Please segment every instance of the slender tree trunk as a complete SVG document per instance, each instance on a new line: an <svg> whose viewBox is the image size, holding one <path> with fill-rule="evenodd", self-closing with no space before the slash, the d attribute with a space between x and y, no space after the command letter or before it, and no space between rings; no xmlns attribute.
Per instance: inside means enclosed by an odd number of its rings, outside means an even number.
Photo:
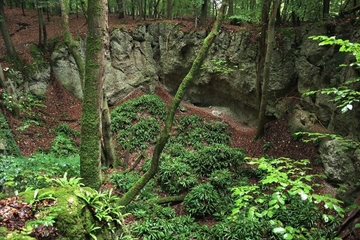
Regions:
<svg viewBox="0 0 360 240"><path fill-rule="evenodd" d="M124 9L125 10L123 7L123 0L117 0L118 10L118 18L121 19L125 17Z"/></svg>
<svg viewBox="0 0 360 240"><path fill-rule="evenodd" d="M43 6L40 6L38 3L37 8L38 13L39 31L39 39L38 44L39 48L43 49L44 50L46 48L47 44L47 33L46 26L44 18L43 10Z"/></svg>
<svg viewBox="0 0 360 240"><path fill-rule="evenodd" d="M79 76L81 82L81 86L83 90L84 88L85 72L85 65L83 60L80 54L79 47L77 42L73 40L72 33L71 35L70 28L68 15L69 13L69 0L59 0L61 12L62 20L62 25L64 33L64 41L72 55L78 68Z"/></svg>
<svg viewBox="0 0 360 240"><path fill-rule="evenodd" d="M117 168L118 164L116 156L115 149L111 132L111 124L110 111L107 103L107 99L105 93L103 93L104 97L103 101L102 114L102 125L103 139L103 143L102 147L104 152L105 164L106 166L111 167L111 166Z"/></svg>
<svg viewBox="0 0 360 240"><path fill-rule="evenodd" d="M330 9L330 0L323 0L323 19L327 19L329 15Z"/></svg>
<svg viewBox="0 0 360 240"><path fill-rule="evenodd" d="M168 0L166 1L167 5L167 10L166 14L167 13L166 15L167 19L172 19L172 0Z"/></svg>
<svg viewBox="0 0 360 240"><path fill-rule="evenodd" d="M5 45L7 51L7 55L14 61L16 61L20 59L18 55L15 50L10 34L7 27L4 11L3 4L3 0L0 0L0 28Z"/></svg>
<svg viewBox="0 0 360 240"><path fill-rule="evenodd" d="M207 19L208 7L209 3L208 5L209 0L203 0L203 4L201 5L201 9L200 18L199 25L202 26L206 25Z"/></svg>
<svg viewBox="0 0 360 240"><path fill-rule="evenodd" d="M101 182L100 174L101 158L101 131L102 127L101 122L101 110L103 98L103 90L105 62L105 54L109 44L108 29L107 0L88 0L88 29L86 45L86 55L85 80L82 109L81 126L80 167L80 175L84 184L95 189L99 189Z"/></svg>
<svg viewBox="0 0 360 240"><path fill-rule="evenodd" d="M164 147L166 144L169 137L175 114L178 108L180 103L184 96L188 87L193 80L200 69L202 64L206 57L209 49L219 32L220 27L225 17L226 10L227 4L227 0L223 0L218 18L214 24L212 31L209 34L204 40L204 43L194 61L191 68L178 88L176 94L172 100L172 102L166 118L165 125L162 131L159 139L155 146L154 152L149 170L134 184L128 192L123 195L119 201L119 205L126 206L138 195L142 188L146 185L148 181L152 179L158 171L159 167L159 159Z"/></svg>
<svg viewBox="0 0 360 240"><path fill-rule="evenodd" d="M260 107L261 95L261 80L263 75L264 63L266 48L266 32L268 20L269 2L269 0L264 0L262 8L262 12L261 23L262 21L261 33L259 43L259 47L257 63L257 67L256 86L256 104L259 110Z"/></svg>
<svg viewBox="0 0 360 240"><path fill-rule="evenodd" d="M272 55L273 47L275 36L275 20L278 8L279 5L281 0L275 0L272 5L271 11L269 19L268 31L267 42L267 48L264 66L264 74L263 79L262 94L259 113L258 120L256 139L258 139L262 136L264 132L265 118L265 114L268 101L268 88L270 77L271 55Z"/></svg>
<svg viewBox="0 0 360 240"><path fill-rule="evenodd" d="M229 3L228 12L228 16L233 16L234 14L234 0L230 0L228 1Z"/></svg>

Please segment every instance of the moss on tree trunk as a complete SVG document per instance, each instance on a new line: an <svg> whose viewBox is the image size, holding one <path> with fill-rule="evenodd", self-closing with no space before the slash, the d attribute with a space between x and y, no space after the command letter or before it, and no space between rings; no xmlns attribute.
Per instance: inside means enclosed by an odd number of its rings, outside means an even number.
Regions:
<svg viewBox="0 0 360 240"><path fill-rule="evenodd" d="M101 110L103 97L102 93L104 78L105 54L105 48L108 44L107 19L107 4L106 0L89 0L88 5L88 31L86 45L86 55L85 78L81 123L82 124L81 131L80 164L80 174L84 184L95 189L99 188L101 184L100 172L101 148Z"/></svg>

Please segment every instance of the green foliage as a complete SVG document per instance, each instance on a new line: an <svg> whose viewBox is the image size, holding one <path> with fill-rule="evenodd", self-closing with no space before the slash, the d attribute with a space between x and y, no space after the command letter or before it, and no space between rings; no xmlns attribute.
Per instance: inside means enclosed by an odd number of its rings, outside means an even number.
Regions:
<svg viewBox="0 0 360 240"><path fill-rule="evenodd" d="M167 240L176 239L213 239L207 226L202 226L195 222L194 223L194 219L188 216L182 216L169 219L155 218L147 218L140 222L136 222L133 226L131 230L135 236L143 239L154 240L158 240L169 239Z"/></svg>
<svg viewBox="0 0 360 240"><path fill-rule="evenodd" d="M111 174L110 177L111 180L118 189L123 193L127 192L136 182L140 177L139 173L137 172L128 172L124 173L121 173ZM148 184L141 190L140 195L137 196L137 199L149 199L153 197L154 196L154 192L153 188L154 180L150 180Z"/></svg>
<svg viewBox="0 0 360 240"><path fill-rule="evenodd" d="M96 191L92 192L86 191L82 192L78 192L76 195L86 203L82 206L90 209L94 217L98 220L99 224L98 226L93 225L90 229L86 229L87 234L94 239L96 239L96 232L101 231L107 230L112 236L116 236L129 238L131 236L128 230L125 225L124 221L124 217L129 214L122 214L123 205L121 207L118 203L119 198L117 196L113 195L111 189L110 191L98 192ZM121 230L121 232L118 231Z"/></svg>
<svg viewBox="0 0 360 240"><path fill-rule="evenodd" d="M111 119L112 123L111 128L113 133L115 133L122 129L126 126L130 124L134 121L140 117L137 115L145 115L146 113L164 120L166 113L166 106L164 102L158 97L154 95L143 95L141 97L127 101L116 107L111 113Z"/></svg>
<svg viewBox="0 0 360 240"><path fill-rule="evenodd" d="M79 152L78 148L76 148L74 143L69 137L64 134L60 133L62 134L57 135L53 141L51 145L51 153L59 157L69 157L69 156L77 154Z"/></svg>
<svg viewBox="0 0 360 240"><path fill-rule="evenodd" d="M212 185L218 189L222 191L227 191L228 187L230 187L231 186L233 182L232 179L232 175L229 169L223 169L219 170L215 170L214 172L212 172L209 179Z"/></svg>
<svg viewBox="0 0 360 240"><path fill-rule="evenodd" d="M18 156L20 156L20 151L18 146L14 138L7 122L3 114L0 114L0 142L3 146L4 144L4 152L2 152L3 155Z"/></svg>
<svg viewBox="0 0 360 240"><path fill-rule="evenodd" d="M180 193L188 190L192 187L195 186L198 180L191 167L187 164L181 161L181 157L172 157L169 155L163 155L161 161L158 180L162 189L169 193Z"/></svg>
<svg viewBox="0 0 360 240"><path fill-rule="evenodd" d="M111 173L110 178L112 181L120 191L125 193L126 192L129 190L140 177L138 173L136 172L127 172L125 173L120 173L112 174Z"/></svg>
<svg viewBox="0 0 360 240"><path fill-rule="evenodd" d="M60 124L53 130L56 135L64 134L69 137L79 137L80 135L80 131L72 129L69 125L65 124Z"/></svg>
<svg viewBox="0 0 360 240"><path fill-rule="evenodd" d="M181 144L187 146L191 146L196 148L200 148L204 145L217 143L222 144L229 144L231 133L227 128L227 124L222 122L214 121L210 121L208 122L196 115L189 116L185 116L176 120L175 132L168 142L173 143Z"/></svg>
<svg viewBox="0 0 360 240"><path fill-rule="evenodd" d="M352 88L356 83L360 82L360 78L356 78L345 82L342 86L321 89L304 93L303 96L309 96L318 93L322 94L333 95L334 97L331 101L336 103L338 108L340 108L342 113L346 113L348 111L353 109L353 105L360 102L360 92ZM360 67L360 43L352 43L348 40L336 39L335 37L319 36L311 36L310 39L316 40L320 40L319 46L332 45L339 45L340 47L339 52L346 52L351 53L355 58L355 62L348 65L343 64L339 66L348 66L358 68Z"/></svg>
<svg viewBox="0 0 360 240"><path fill-rule="evenodd" d="M186 211L190 216L199 217L203 217L214 214L218 209L220 202L220 198L214 187L209 183L202 183L191 190L186 196L184 200L184 204Z"/></svg>
<svg viewBox="0 0 360 240"><path fill-rule="evenodd" d="M196 172L203 176L209 176L213 171L228 168L236 167L243 163L244 163L245 154L241 149L233 148L223 144L213 144L209 146L205 146L198 151L198 157L197 155L198 161L191 163L194 168Z"/></svg>
<svg viewBox="0 0 360 240"><path fill-rule="evenodd" d="M10 188L16 191L24 191L26 188L35 189L48 187L52 184L50 179L58 176L62 176L64 172L67 172L69 176L76 177L80 175L79 170L79 156L72 156L61 158L51 154L46 155L44 154L37 154L29 158L19 157L2 157L0 161L0 185L4 188Z"/></svg>
<svg viewBox="0 0 360 240"><path fill-rule="evenodd" d="M46 106L41 102L43 101L43 97L35 95L29 92L24 95L25 96L20 96L19 99L13 99L13 96L7 93L3 92L2 95L3 103L7 110L12 111L16 108L20 110L20 112L24 113L28 118L35 119L38 117L37 114L37 110L41 108L43 108ZM9 78L13 78L17 77L14 72L15 77L9 76L7 77Z"/></svg>
<svg viewBox="0 0 360 240"><path fill-rule="evenodd" d="M313 179L320 176L312 175L307 173L309 161L305 160L294 161L290 159L283 158L273 159L260 158L251 160L250 164L256 164L258 168L267 172L266 176L260 180L259 185L244 185L234 189L234 194L237 198L232 216L236 219L239 214L246 212L246 218L250 221L266 221L270 223L273 234L281 236L286 239L292 239L295 237L301 239L313 239L314 235L318 236L319 231L323 233L322 238L334 238L335 230L336 225L343 215L344 211L341 207L341 201L331 197L314 194L313 187L316 186L312 183ZM261 191L261 185L269 186L267 192Z"/></svg>
<svg viewBox="0 0 360 240"><path fill-rule="evenodd" d="M158 121L154 118L146 118L142 119L138 122L136 124L125 127L125 129L118 134L117 139L118 142L123 149L127 149L131 152L138 149L142 150L147 148L149 143L155 143L158 135L160 131L160 126Z"/></svg>
<svg viewBox="0 0 360 240"><path fill-rule="evenodd" d="M64 176L61 178L56 178L52 179L53 182L58 185L62 187L65 187L67 186L74 187L76 186L79 187L84 185L81 183L81 178L76 177L68 178L67 177L67 172L65 172Z"/></svg>

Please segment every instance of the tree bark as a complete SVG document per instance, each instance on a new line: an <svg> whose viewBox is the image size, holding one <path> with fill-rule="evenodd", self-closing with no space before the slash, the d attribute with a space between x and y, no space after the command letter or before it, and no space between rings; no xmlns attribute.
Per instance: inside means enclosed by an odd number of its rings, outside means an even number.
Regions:
<svg viewBox="0 0 360 240"><path fill-rule="evenodd" d="M173 99L169 110L168 111L166 120L159 139L156 144L154 150L150 167L148 171L134 184L128 192L123 195L119 201L119 205L125 206L129 204L139 193L144 186L155 176L158 171L159 167L159 159L164 147L168 140L176 111L178 108L180 103L184 96L189 85L193 80L200 69L202 64L206 57L209 49L219 32L220 27L225 17L226 10L227 6L227 0L223 0L219 15L209 35L205 38L202 46L194 61L190 70L181 83Z"/></svg>
<svg viewBox="0 0 360 240"><path fill-rule="evenodd" d="M103 98L103 86L104 78L105 58L106 50L109 44L108 29L107 0L88 0L88 30L86 44L86 54L85 81L83 98L81 124L80 169L80 175L84 184L95 189L99 189L101 182L100 174L101 158L101 110Z"/></svg>
<svg viewBox="0 0 360 240"><path fill-rule="evenodd" d="M111 121L109 108L107 102L106 96L103 92L103 96L102 119L102 124L103 140L103 144L102 146L104 151L105 163L104 163L106 166L111 167L111 166L117 168L118 164L116 156L114 144L113 145L113 140L110 127L111 127Z"/></svg>
<svg viewBox="0 0 360 240"><path fill-rule="evenodd" d="M69 14L69 1L67 0L59 0L61 12L62 20L62 25L64 33L64 41L73 57L77 66L79 74L79 77L81 81L81 86L83 90L84 88L85 72L85 65L83 60L80 54L79 49L78 42L74 41L70 30L68 14Z"/></svg>
<svg viewBox="0 0 360 240"><path fill-rule="evenodd" d="M268 20L269 2L269 0L264 0L262 8L262 16L261 23L262 21L261 33L259 43L259 50L257 62L257 66L256 87L256 104L259 110L260 107L261 97L261 80L263 75L262 72L264 68L264 61L266 49L266 42L265 44L266 36L266 32Z"/></svg>
<svg viewBox="0 0 360 240"><path fill-rule="evenodd" d="M44 17L43 10L43 6L41 6L42 3L37 2L38 21L39 29L39 37L38 44L39 48L44 50L46 48L47 44L47 32Z"/></svg>
<svg viewBox="0 0 360 240"><path fill-rule="evenodd" d="M7 27L4 11L3 4L3 0L0 0L0 28L3 38L7 52L7 54L10 58L11 60L16 61L20 59L18 55L15 50L10 34Z"/></svg>
<svg viewBox="0 0 360 240"><path fill-rule="evenodd" d="M269 19L268 31L267 42L267 49L265 58L263 78L262 93L260 106L258 120L256 139L258 139L263 136L264 130L265 120L265 115L268 99L268 88L270 77L270 73L271 55L273 50L273 46L275 37L275 21L278 8L279 5L281 0L275 0L272 5L271 11Z"/></svg>
<svg viewBox="0 0 360 240"><path fill-rule="evenodd" d="M329 15L330 7L330 0L323 0L323 19L327 19Z"/></svg>
<svg viewBox="0 0 360 240"><path fill-rule="evenodd" d="M206 24L207 20L208 4L209 0L203 0L203 4L201 6L200 20L199 23L200 26L204 26Z"/></svg>

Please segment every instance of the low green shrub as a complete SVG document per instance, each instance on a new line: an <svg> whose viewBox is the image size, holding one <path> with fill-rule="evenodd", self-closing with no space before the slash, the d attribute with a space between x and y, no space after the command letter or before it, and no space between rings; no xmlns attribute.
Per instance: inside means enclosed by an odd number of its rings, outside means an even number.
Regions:
<svg viewBox="0 0 360 240"><path fill-rule="evenodd" d="M198 217L202 217L214 214L218 210L219 204L221 200L219 195L213 186L209 183L203 183L194 187L186 196L184 200L184 205L187 213L191 216Z"/></svg>
<svg viewBox="0 0 360 240"><path fill-rule="evenodd" d="M193 162L193 167L195 168L196 172L203 176L209 176L213 171L223 169L236 167L243 163L244 163L245 153L240 149L236 148L232 148L226 145L222 144L213 144L209 146L205 146L198 151L198 157L197 161Z"/></svg>
<svg viewBox="0 0 360 240"><path fill-rule="evenodd" d="M158 121L154 118L145 118L140 120L140 121L133 125L128 126L122 131L117 135L117 140L119 144L124 150L128 150L131 152L138 149L142 150L147 148L149 143L155 143L158 135L160 131L160 125Z"/></svg>
<svg viewBox="0 0 360 240"><path fill-rule="evenodd" d="M166 239L170 240L175 239L212 239L209 228L206 226L202 226L195 222L194 223L194 219L188 216L179 216L181 217L170 218L172 219L152 218L147 218L142 221L135 222L135 223L132 227L131 232L137 237L141 239L156 240L161 240Z"/></svg>
<svg viewBox="0 0 360 240"><path fill-rule="evenodd" d="M111 119L112 123L111 128L113 133L115 133L129 125L137 119L142 115L149 114L153 117L160 119L164 119L166 115L166 104L162 101L160 97L153 95L143 95L141 97L127 101L116 107L111 113Z"/></svg>
<svg viewBox="0 0 360 240"><path fill-rule="evenodd" d="M111 173L110 178L117 188L122 192L127 192L140 177L138 173L136 172L127 172L125 173L120 173L112 174Z"/></svg>
<svg viewBox="0 0 360 240"><path fill-rule="evenodd" d="M189 190L191 187L195 186L198 180L191 167L185 163L183 163L179 157L175 158L168 155L163 155L160 166L158 181L162 189L163 190L169 193L180 193Z"/></svg>
<svg viewBox="0 0 360 240"><path fill-rule="evenodd" d="M55 137L51 145L51 150L50 152L59 157L65 157L70 156L76 154L78 154L79 150L75 145L74 141L71 140L68 136L63 133L61 133Z"/></svg>
<svg viewBox="0 0 360 240"><path fill-rule="evenodd" d="M54 133L57 135L64 134L69 137L79 137L80 135L80 131L75 130L70 127L69 125L65 124L60 124L54 129Z"/></svg>
<svg viewBox="0 0 360 240"><path fill-rule="evenodd" d="M212 185L221 191L227 191L227 190L232 184L232 176L231 172L227 169L222 169L220 170L216 170L213 172L211 174L209 179Z"/></svg>

